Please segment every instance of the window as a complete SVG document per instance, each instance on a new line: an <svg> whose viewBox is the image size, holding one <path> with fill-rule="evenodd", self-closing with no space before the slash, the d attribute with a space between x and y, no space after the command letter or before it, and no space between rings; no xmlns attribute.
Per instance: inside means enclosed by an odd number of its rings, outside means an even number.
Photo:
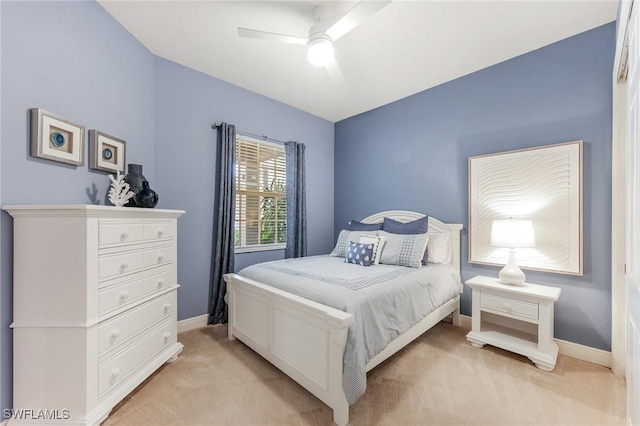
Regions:
<svg viewBox="0 0 640 426"><path fill-rule="evenodd" d="M235 246L237 252L284 248L286 241L286 171L284 146L237 135L236 140L236 156L235 167L236 179Z"/></svg>

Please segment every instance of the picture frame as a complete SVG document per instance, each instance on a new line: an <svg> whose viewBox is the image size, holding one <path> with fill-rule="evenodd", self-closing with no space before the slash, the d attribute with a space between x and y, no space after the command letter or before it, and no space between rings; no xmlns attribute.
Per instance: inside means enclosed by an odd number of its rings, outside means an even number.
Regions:
<svg viewBox="0 0 640 426"><path fill-rule="evenodd" d="M59 116L39 108L30 108L31 124L30 147L30 155L34 157L79 166L84 166L84 137L85 127L81 125Z"/></svg>
<svg viewBox="0 0 640 426"><path fill-rule="evenodd" d="M535 237L535 247L517 249L518 264L521 268L572 275L583 275L583 159L583 141L573 141L558 144L477 156L469 158L469 262L490 265L504 265L508 258L508 250L491 246L491 229L493 220L510 218L532 220Z"/></svg>
<svg viewBox="0 0 640 426"><path fill-rule="evenodd" d="M124 173L125 169L126 153L126 141L94 129L89 129L89 168L91 169L115 173L119 171Z"/></svg>

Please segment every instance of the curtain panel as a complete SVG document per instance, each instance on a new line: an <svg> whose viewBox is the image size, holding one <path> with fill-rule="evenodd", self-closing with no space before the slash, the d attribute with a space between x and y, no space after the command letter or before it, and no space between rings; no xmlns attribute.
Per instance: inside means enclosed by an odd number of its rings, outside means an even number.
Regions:
<svg viewBox="0 0 640 426"><path fill-rule="evenodd" d="M214 221L213 232L212 268L209 301L209 313L208 324L226 323L228 319L228 307L225 301L226 289L225 274L234 272L235 218L235 204L236 188L234 164L236 147L236 133L235 126L222 122L217 128L217 157L218 185L215 196Z"/></svg>
<svg viewBox="0 0 640 426"><path fill-rule="evenodd" d="M287 240L285 252L285 258L303 257L307 255L307 234L306 201L305 162L305 144L294 142L285 142L286 172L287 232Z"/></svg>

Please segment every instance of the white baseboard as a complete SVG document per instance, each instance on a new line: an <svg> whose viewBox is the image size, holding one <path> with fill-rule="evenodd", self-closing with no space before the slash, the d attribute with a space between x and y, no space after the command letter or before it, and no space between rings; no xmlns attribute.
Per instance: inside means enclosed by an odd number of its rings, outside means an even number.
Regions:
<svg viewBox="0 0 640 426"><path fill-rule="evenodd" d="M207 326L208 314L199 316L185 319L177 322L177 332L180 333L193 330Z"/></svg>
<svg viewBox="0 0 640 426"><path fill-rule="evenodd" d="M612 357L611 352L571 342L558 339L554 339L559 348L559 353L563 355L568 356L588 362L608 368L611 368L612 362ZM466 329L471 330L472 321L470 316L460 315L460 326Z"/></svg>

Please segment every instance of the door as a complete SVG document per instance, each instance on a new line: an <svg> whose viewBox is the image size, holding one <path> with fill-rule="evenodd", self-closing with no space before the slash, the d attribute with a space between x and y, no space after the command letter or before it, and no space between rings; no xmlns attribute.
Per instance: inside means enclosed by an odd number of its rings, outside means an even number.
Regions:
<svg viewBox="0 0 640 426"><path fill-rule="evenodd" d="M639 127L640 83L640 47L639 32L640 8L637 3L632 8L627 32L628 42L628 75L627 79L628 89L627 97L628 107L628 151L627 236L627 274L626 278L627 320L627 351L626 370L627 392L627 421L629 425L640 425L640 270L640 131Z"/></svg>

